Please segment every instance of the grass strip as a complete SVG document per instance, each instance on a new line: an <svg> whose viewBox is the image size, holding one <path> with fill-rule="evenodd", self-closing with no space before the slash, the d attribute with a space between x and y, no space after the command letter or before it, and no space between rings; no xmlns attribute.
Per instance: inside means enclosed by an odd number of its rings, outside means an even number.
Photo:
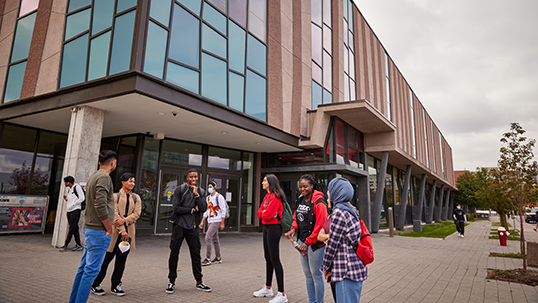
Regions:
<svg viewBox="0 0 538 303"><path fill-rule="evenodd" d="M523 256L520 252L516 253L502 253L490 252L490 257L498 257L515 258L523 258Z"/></svg>
<svg viewBox="0 0 538 303"><path fill-rule="evenodd" d="M422 237L439 238L443 239L457 231L455 224L451 221L445 221L447 222L433 223L435 224L424 225L421 232L400 232L395 234L401 236L414 237Z"/></svg>
<svg viewBox="0 0 538 303"><path fill-rule="evenodd" d="M499 227L501 227L502 226L500 222L492 222L492 226ZM513 227L512 226L509 222L508 225L509 227Z"/></svg>

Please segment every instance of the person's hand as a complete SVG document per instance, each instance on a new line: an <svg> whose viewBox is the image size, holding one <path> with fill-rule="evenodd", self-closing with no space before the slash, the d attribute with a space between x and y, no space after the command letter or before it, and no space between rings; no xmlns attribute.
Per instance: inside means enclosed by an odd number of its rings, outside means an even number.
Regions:
<svg viewBox="0 0 538 303"><path fill-rule="evenodd" d="M121 225L125 224L125 219L121 218L118 218L120 219L116 219L114 222L114 226L115 225L118 227L123 226Z"/></svg>
<svg viewBox="0 0 538 303"><path fill-rule="evenodd" d="M203 221L199 224L199 228L202 229L203 229L204 222Z"/></svg>
<svg viewBox="0 0 538 303"><path fill-rule="evenodd" d="M67 196L65 195L63 196L64 200L68 201L67 200Z"/></svg>
<svg viewBox="0 0 538 303"><path fill-rule="evenodd" d="M307 250L308 246L304 243L303 243L297 248L299 252L303 253Z"/></svg>
<svg viewBox="0 0 538 303"><path fill-rule="evenodd" d="M200 210L199 209L197 205L196 204L195 209L196 212Z"/></svg>
<svg viewBox="0 0 538 303"><path fill-rule="evenodd" d="M108 227L106 230L106 234L104 235L111 236L112 234L112 230L111 225L109 229Z"/></svg>
<svg viewBox="0 0 538 303"><path fill-rule="evenodd" d="M193 193L195 196L198 195L197 188L197 186L193 185L188 185L192 188L193 192Z"/></svg>
<svg viewBox="0 0 538 303"><path fill-rule="evenodd" d="M332 272L333 271L329 269L328 271L324 272L324 277L327 281L331 276ZM329 281L328 282L329 284Z"/></svg>
<svg viewBox="0 0 538 303"><path fill-rule="evenodd" d="M124 231L124 232L121 233L121 237L122 241L128 241L129 237L128 233Z"/></svg>
<svg viewBox="0 0 538 303"><path fill-rule="evenodd" d="M220 230L222 230L226 227L225 226L224 222L221 222L220 226Z"/></svg>
<svg viewBox="0 0 538 303"><path fill-rule="evenodd" d="M284 234L284 235L288 240L295 235L296 231L293 227L291 230Z"/></svg>

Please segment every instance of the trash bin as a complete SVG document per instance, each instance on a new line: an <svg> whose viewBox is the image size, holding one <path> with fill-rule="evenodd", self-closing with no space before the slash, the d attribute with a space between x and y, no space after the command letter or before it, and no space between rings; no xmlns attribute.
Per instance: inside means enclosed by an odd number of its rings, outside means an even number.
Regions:
<svg viewBox="0 0 538 303"><path fill-rule="evenodd" d="M505 228L503 227L499 227L497 231L498 231L498 233L501 247L502 246L507 246L507 233Z"/></svg>

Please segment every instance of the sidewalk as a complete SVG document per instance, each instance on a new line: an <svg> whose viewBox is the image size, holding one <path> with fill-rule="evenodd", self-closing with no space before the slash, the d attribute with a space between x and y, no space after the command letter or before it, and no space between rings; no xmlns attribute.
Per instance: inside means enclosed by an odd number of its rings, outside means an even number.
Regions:
<svg viewBox="0 0 538 303"><path fill-rule="evenodd" d="M489 240L491 221L478 221L470 224L466 229L465 238L452 235L443 240L427 238L391 237L385 234L373 234L375 262L369 265L369 279L364 283L361 302L538 302L538 288L519 284L485 280L487 268L509 269L522 267L521 261L517 259L487 257L490 252L519 252L519 242L508 241L508 247L500 247L498 240ZM102 286L108 293L101 297L90 294L89 302L254 302L258 303L269 302L267 298L255 298L251 295L264 284L265 274L261 233L221 234L223 263L203 268L204 280L213 290L210 294L196 290L191 268L187 244L183 244L180 256L178 277L175 294L165 294L168 269L169 237L147 236L137 238L137 249L128 258L122 286L127 296L119 298L109 292L112 265ZM82 253L70 251L63 253L50 246L50 235L0 235L0 302L67 302L72 284ZM281 243L281 256L285 273L285 290L290 302L308 302L306 288L298 254L283 237ZM538 241L538 233L532 230L533 225L525 224L527 241ZM333 302L328 284L326 290L326 302ZM202 238L202 256L205 255L205 243Z"/></svg>

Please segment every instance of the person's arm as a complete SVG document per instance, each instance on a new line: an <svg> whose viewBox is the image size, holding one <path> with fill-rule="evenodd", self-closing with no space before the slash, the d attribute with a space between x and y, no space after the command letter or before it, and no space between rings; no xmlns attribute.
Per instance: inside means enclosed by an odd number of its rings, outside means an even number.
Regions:
<svg viewBox="0 0 538 303"><path fill-rule="evenodd" d="M347 228L346 220L344 215L344 211L336 209L333 214L330 227L329 238L327 242L322 265L320 269L321 272L327 272L331 267L339 247L344 240Z"/></svg>
<svg viewBox="0 0 538 303"><path fill-rule="evenodd" d="M203 229L204 222L206 219L205 212L204 215L201 220L201 224L200 222L199 227L201 229Z"/></svg>
<svg viewBox="0 0 538 303"><path fill-rule="evenodd" d="M314 207L315 212L316 222L313 230L311 234L311 235L306 238L305 243L309 246L317 242L318 235L324 224L328 216L328 212L325 203L324 203L320 201L319 203L315 204L315 209Z"/></svg>
<svg viewBox="0 0 538 303"><path fill-rule="evenodd" d="M184 193L185 193L185 195L189 194L188 189L183 186L178 186L174 191L172 198L173 212L180 215L189 214L193 213L192 212L192 208L186 207L181 206L180 204ZM185 191L186 191L188 192L186 194Z"/></svg>
<svg viewBox="0 0 538 303"><path fill-rule="evenodd" d="M226 214L227 208L226 206L227 202L223 196L219 194L219 197L217 198L219 207L219 216L221 217L220 230L223 230L225 227L225 221L227 213Z"/></svg>
<svg viewBox="0 0 538 303"><path fill-rule="evenodd" d="M263 201L262 199L262 204L261 202L260 207L257 212L257 217L260 219L262 219L262 215L264 210L265 210L265 206Z"/></svg>
<svg viewBox="0 0 538 303"><path fill-rule="evenodd" d="M326 243L329 237L329 235L325 232L326 231L322 228L319 233L317 239L319 241Z"/></svg>
<svg viewBox="0 0 538 303"><path fill-rule="evenodd" d="M106 235L112 235L112 223L110 220L108 210L108 201L109 187L107 186L109 181L106 177L101 177L97 179L95 190L94 208L95 208L97 215L106 230Z"/></svg>
<svg viewBox="0 0 538 303"><path fill-rule="evenodd" d="M198 188L198 194L199 195L195 196L195 205L199 208L196 210L202 213L206 212L207 209L206 194L204 190L200 188Z"/></svg>
<svg viewBox="0 0 538 303"><path fill-rule="evenodd" d="M277 195L271 195L269 198L269 203L262 214L262 219L266 221L267 221L276 216L279 210L280 204L282 203L280 199L275 196Z"/></svg>

